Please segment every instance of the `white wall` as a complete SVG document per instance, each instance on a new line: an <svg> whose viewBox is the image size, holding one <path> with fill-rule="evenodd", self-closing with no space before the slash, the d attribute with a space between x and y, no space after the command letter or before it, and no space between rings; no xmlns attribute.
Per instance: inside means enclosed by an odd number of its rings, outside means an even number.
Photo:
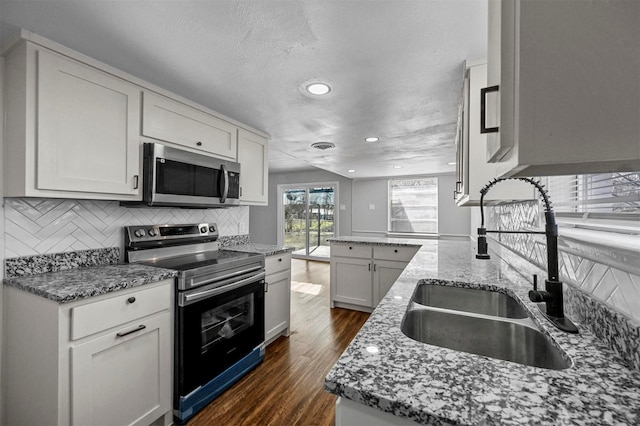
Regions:
<svg viewBox="0 0 640 426"><path fill-rule="evenodd" d="M388 178L383 179L366 179L353 181L353 195L352 202L353 216L352 233L357 236L384 236L388 229ZM441 237L454 236L462 236L466 237L470 235L470 208L457 208L453 200L453 193L455 186L455 176L452 174L438 175L438 232ZM374 210L368 208L373 204Z"/></svg>
<svg viewBox="0 0 640 426"><path fill-rule="evenodd" d="M353 189L352 208L352 234L356 236L386 236L388 225L388 179L376 179L354 180L352 185Z"/></svg>
<svg viewBox="0 0 640 426"><path fill-rule="evenodd" d="M300 172L269 174L269 205L265 207L251 206L250 212L249 226L251 241L255 243L270 244L277 244L277 225L278 221L277 212L277 186L283 184L302 184L320 182L332 182L336 180L339 184L338 191L339 203L345 206L345 210L335 209L339 216L338 225L338 235L345 236L351 235L351 205L352 191L351 184L352 180L330 172L320 170L309 172Z"/></svg>

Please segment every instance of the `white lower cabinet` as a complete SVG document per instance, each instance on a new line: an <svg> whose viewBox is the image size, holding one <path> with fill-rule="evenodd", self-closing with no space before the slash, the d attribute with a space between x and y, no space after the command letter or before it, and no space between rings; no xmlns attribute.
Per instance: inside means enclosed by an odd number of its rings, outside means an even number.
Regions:
<svg viewBox="0 0 640 426"><path fill-rule="evenodd" d="M375 300L377 305L387 293L392 286L407 266L407 262L383 260L377 259L374 264L373 285L373 300Z"/></svg>
<svg viewBox="0 0 640 426"><path fill-rule="evenodd" d="M62 304L10 287L4 289L4 310L6 320L4 370L5 374L4 391L5 424L105 425L133 425L168 424L172 421L172 302L174 281L170 279L139 288L126 290L66 304Z"/></svg>
<svg viewBox="0 0 640 426"><path fill-rule="evenodd" d="M290 329L290 303L291 281L291 253L285 253L266 257L266 274L265 313L265 341L267 345L272 342L281 335L289 337Z"/></svg>
<svg viewBox="0 0 640 426"><path fill-rule="evenodd" d="M166 312L149 318L141 320L131 326L85 342L71 348L71 357L72 369L71 374L72 424L92 425L103 424L123 425L140 424L149 424L158 418L166 407L167 392L166 385L169 380L170 351L165 347L170 338L169 334L170 314Z"/></svg>
<svg viewBox="0 0 640 426"><path fill-rule="evenodd" d="M331 266L330 303L331 307L341 307L370 312L376 307L402 273L409 262L418 250L418 246L382 246L362 244L331 243Z"/></svg>
<svg viewBox="0 0 640 426"><path fill-rule="evenodd" d="M401 418L374 408L340 397L336 400L336 409L335 426L368 426L372 425L381 426L407 426L416 425L416 423L408 419Z"/></svg>
<svg viewBox="0 0 640 426"><path fill-rule="evenodd" d="M340 257L332 255L330 263L332 288L331 307L335 307L337 302L371 308L373 299L372 284L371 257L367 258L358 258Z"/></svg>

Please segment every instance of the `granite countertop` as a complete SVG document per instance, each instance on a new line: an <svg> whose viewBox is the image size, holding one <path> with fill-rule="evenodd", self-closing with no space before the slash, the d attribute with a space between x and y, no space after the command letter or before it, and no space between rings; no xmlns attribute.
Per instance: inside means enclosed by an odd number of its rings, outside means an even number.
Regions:
<svg viewBox="0 0 640 426"><path fill-rule="evenodd" d="M277 245L270 245L262 244L248 243L246 244L234 245L221 248L221 250L234 251L239 252L264 254L266 256L270 256L290 252L294 250L292 247L281 246Z"/></svg>
<svg viewBox="0 0 640 426"><path fill-rule="evenodd" d="M24 291L38 295L59 303L66 303L129 288L136 287L174 277L178 271L136 264L111 264L109 265L90 266L26 276L4 279L4 285L17 288Z"/></svg>
<svg viewBox="0 0 640 426"><path fill-rule="evenodd" d="M367 237L347 236L345 237L336 237L328 238L328 241L337 243L358 244L362 244L384 246L413 246L411 247L421 246L423 242L426 242L430 240L425 240L409 238L399 238L377 237Z"/></svg>
<svg viewBox="0 0 640 426"><path fill-rule="evenodd" d="M490 261L475 260L475 248L472 242L441 241L424 241L421 248L329 373L325 380L326 390L349 400L424 424L492 425L497 424L594 424L640 424L640 372L630 368L598 338L577 322L581 334L573 335L559 331L546 320L526 296L532 285L496 254L507 260L513 254L497 246ZM518 297L529 310L533 320L571 359L572 366L563 370L546 370L421 343L406 337L399 328L413 290L421 279L437 279L448 285L470 286L470 282L484 287L499 288ZM359 242L361 239L339 238L339 242ZM372 346L379 348L377 354L366 350Z"/></svg>

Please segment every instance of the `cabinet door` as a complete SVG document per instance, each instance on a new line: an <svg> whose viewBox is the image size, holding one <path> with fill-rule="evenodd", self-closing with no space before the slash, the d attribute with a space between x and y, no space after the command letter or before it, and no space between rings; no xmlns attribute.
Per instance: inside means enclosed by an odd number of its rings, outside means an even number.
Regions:
<svg viewBox="0 0 640 426"><path fill-rule="evenodd" d="M341 302L368 307L373 307L371 259L367 259L336 257L332 257L331 262L331 271L332 287L334 290L333 301Z"/></svg>
<svg viewBox="0 0 640 426"><path fill-rule="evenodd" d="M141 319L108 334L71 347L71 387L72 423L78 425L130 425L134 424L147 425L171 409L172 348L170 344L170 314L166 312L158 315Z"/></svg>
<svg viewBox="0 0 640 426"><path fill-rule="evenodd" d="M284 331L284 335L289 335L291 277L290 270L273 274L267 275L266 280L267 286L265 296L265 342L269 342Z"/></svg>
<svg viewBox="0 0 640 426"><path fill-rule="evenodd" d="M264 138L250 132L240 129L238 132L238 161L241 165L240 183L241 191L240 200L242 204L259 205L267 205L268 201L268 141Z"/></svg>
<svg viewBox="0 0 640 426"><path fill-rule="evenodd" d="M487 76L487 66L482 63L469 65L465 77L463 106L464 110L464 118L462 126L464 127L464 136L458 145L458 167L460 183L458 181L456 206L479 206L480 190L499 174L495 164L486 161L487 141L487 135L480 133L480 122L481 108L480 89L486 86ZM534 189L530 184L519 181L509 180L496 185L484 198L484 203L491 203L497 201L507 201L523 199L536 199Z"/></svg>
<svg viewBox="0 0 640 426"><path fill-rule="evenodd" d="M37 154L36 189L134 195L139 194L138 176L139 172L139 138L140 90L135 86L89 66L41 49L38 53Z"/></svg>
<svg viewBox="0 0 640 426"><path fill-rule="evenodd" d="M374 263L373 287L374 295L374 307L381 301L398 278L402 273L407 265L407 263L403 262L393 261L375 260Z"/></svg>
<svg viewBox="0 0 640 426"><path fill-rule="evenodd" d="M237 157L237 127L232 124L192 107L169 98L145 91L143 97L142 135L152 138L170 142L202 151L235 161Z"/></svg>
<svg viewBox="0 0 640 426"><path fill-rule="evenodd" d="M499 150L506 150L499 160L498 173L503 176L540 176L633 171L640 169L640 127L637 122L640 115L640 56L637 49L640 36L640 1L605 1L505 0L497 3L489 2L489 17L500 14L497 22L489 20L489 34L500 32L500 62L495 64L489 47L489 79L491 84L493 66L500 68Z"/></svg>
<svg viewBox="0 0 640 426"><path fill-rule="evenodd" d="M509 121L513 119L513 86L514 82L512 76L514 71L515 27L506 23L514 22L515 12L515 0L488 0L487 87L498 87L498 91L488 92L485 96L486 107L485 118L487 128L498 129L487 133L486 141L486 158L488 162L497 162L513 147L513 138L508 138L505 132L509 126ZM503 27L503 16L506 22ZM513 136L511 128L510 136Z"/></svg>

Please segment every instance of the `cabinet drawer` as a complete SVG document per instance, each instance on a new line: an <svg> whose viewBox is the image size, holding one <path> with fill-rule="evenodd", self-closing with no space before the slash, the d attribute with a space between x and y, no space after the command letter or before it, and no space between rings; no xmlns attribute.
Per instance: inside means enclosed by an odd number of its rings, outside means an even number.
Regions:
<svg viewBox="0 0 640 426"><path fill-rule="evenodd" d="M71 309L71 339L75 340L110 328L164 310L171 309L171 293L173 289L172 281L168 284L113 297L92 303L88 303Z"/></svg>
<svg viewBox="0 0 640 426"><path fill-rule="evenodd" d="M400 261L409 262L413 257L419 248L417 247L391 246L383 246L379 247L374 247L374 257L375 259Z"/></svg>
<svg viewBox="0 0 640 426"><path fill-rule="evenodd" d="M372 253L372 249L370 246L353 244L332 244L331 247L331 256L339 256L359 258L371 258Z"/></svg>
<svg viewBox="0 0 640 426"><path fill-rule="evenodd" d="M291 269L291 253L282 253L280 254L274 255L266 257L265 263L265 267L266 275L268 275Z"/></svg>
<svg viewBox="0 0 640 426"><path fill-rule="evenodd" d="M237 127L232 124L204 112L168 98L144 91L143 98L143 109L142 134L149 137L170 142L234 160L237 160Z"/></svg>

